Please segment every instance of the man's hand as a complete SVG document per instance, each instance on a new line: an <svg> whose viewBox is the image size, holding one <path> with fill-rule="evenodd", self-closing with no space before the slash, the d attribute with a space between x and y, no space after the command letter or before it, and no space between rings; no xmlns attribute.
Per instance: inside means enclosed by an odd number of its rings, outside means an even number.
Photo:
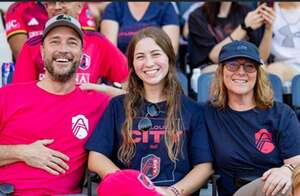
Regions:
<svg viewBox="0 0 300 196"><path fill-rule="evenodd" d="M65 161L69 161L69 157L59 151L53 150L47 147L46 146L50 144L55 140L52 139L47 139L43 140L39 140L31 144L27 145L24 146L22 152L22 159L27 165L38 168L42 169L54 175L58 175L61 173L65 173L69 168L69 167Z"/></svg>
<svg viewBox="0 0 300 196"><path fill-rule="evenodd" d="M291 178L292 172L286 167L285 166L278 168L274 168L270 169L263 174L262 179L264 182L263 191L267 196L270 195L276 195L280 190L282 194L284 194L288 191L291 186L292 182L291 183Z"/></svg>

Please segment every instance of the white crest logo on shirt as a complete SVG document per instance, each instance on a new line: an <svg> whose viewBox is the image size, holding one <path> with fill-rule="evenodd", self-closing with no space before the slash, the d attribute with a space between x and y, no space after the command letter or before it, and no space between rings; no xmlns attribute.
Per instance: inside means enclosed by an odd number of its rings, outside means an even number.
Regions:
<svg viewBox="0 0 300 196"><path fill-rule="evenodd" d="M28 23L28 26L34 26L39 24L39 23L36 18L32 18Z"/></svg>
<svg viewBox="0 0 300 196"><path fill-rule="evenodd" d="M72 131L75 136L79 139L84 139L88 134L89 126L88 119L83 115L79 114L79 115L72 117Z"/></svg>

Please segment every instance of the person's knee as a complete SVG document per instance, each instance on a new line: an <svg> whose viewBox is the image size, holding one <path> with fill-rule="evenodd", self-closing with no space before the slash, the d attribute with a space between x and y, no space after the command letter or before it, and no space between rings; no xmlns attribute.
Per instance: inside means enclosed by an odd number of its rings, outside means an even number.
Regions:
<svg viewBox="0 0 300 196"><path fill-rule="evenodd" d="M267 72L270 73L274 74L280 77L281 81L283 82L292 80L292 79L295 75L299 74L296 69L292 68L294 67L286 63L280 62L276 62L271 64L270 64L266 66Z"/></svg>

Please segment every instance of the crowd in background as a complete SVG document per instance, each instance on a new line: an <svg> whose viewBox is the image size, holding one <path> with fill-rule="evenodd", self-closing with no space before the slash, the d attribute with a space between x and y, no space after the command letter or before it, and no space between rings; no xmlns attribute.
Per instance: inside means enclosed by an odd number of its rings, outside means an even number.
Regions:
<svg viewBox="0 0 300 196"><path fill-rule="evenodd" d="M84 30L99 31L125 54L127 46L132 36L140 29L147 26L159 26L168 34L171 39L177 58L177 66L186 75L189 80L194 72L200 73L215 72L217 59L221 47L232 40L247 40L258 46L267 71L280 77L286 93L290 93L291 79L299 73L299 52L298 48L299 36L299 3L282 2L274 4L272 10L258 2L216 2L212 3L198 2L181 2L159 3L141 2L137 3L131 2L94 2L84 3L79 19ZM44 3L30 2L14 10L14 6L6 7L1 12L2 18L0 26L1 30L1 63L16 63L18 54L26 39L41 34L45 22L52 12L57 12L61 5L54 5L55 3ZM188 91L191 97L195 98L196 89ZM19 22L18 27L14 27L15 18ZM51 6L47 14L45 7ZM244 26L238 26L244 22Z"/></svg>
<svg viewBox="0 0 300 196"><path fill-rule="evenodd" d="M45 25L49 18L62 14L71 16L79 21L82 31L80 35L82 47L82 55L76 75L75 83L83 90L96 90L112 96L121 95L113 98L86 147L90 151L89 168L103 177L110 171L114 171L133 160L131 167L136 168L141 163L134 159L136 149L140 154L144 152L142 147L130 146L130 125L137 129L149 131L148 122L134 124L134 118L147 119L151 118L180 119L190 134L213 141L211 154L205 139L200 143L190 137L184 142L176 138L176 124L159 124L175 131L167 135L165 152L171 160L167 168L172 172L171 165L178 155L178 144L184 150L185 154L195 166L192 170L184 158L179 164L183 171L176 173L176 178L197 179L196 170L207 171L189 187L184 180L166 190L162 188L159 192L168 195L167 191L175 193L182 187L187 187L188 195L197 190L195 185L203 185L208 176L213 172L210 163L214 158L215 171L224 176L219 182L220 196L232 195L238 188L235 183L235 168L227 168L223 165L250 162L255 171L250 171L256 177L261 175L264 181L277 184L286 193L288 189L287 180L277 177L295 169L290 163L297 160L298 150L294 150L298 143L298 134L293 135L299 127L295 113L288 107L279 103L273 103L272 87L267 82L268 73L278 77L284 90L284 102L294 108L290 99L293 78L300 74L300 2L258 2L254 1L242 2L94 2L32 1L12 3L4 9L0 9L0 54L1 75L0 86L33 81L42 81L48 74L44 45L46 36ZM240 138L252 139L244 130L265 126L266 122L269 129L282 130L290 130L283 134L279 133L277 154L270 155L269 160L265 162L259 153L269 153L275 146L262 147L259 143L263 139L268 142L272 141L272 134L262 128L255 136L259 151L254 152L250 144L240 144ZM141 71L138 67L147 55L153 57L152 61L157 62L169 68L161 79L168 82L158 88L152 88L145 80L144 72L155 72L155 70ZM252 85L250 89L253 94L249 97L254 100L256 109L252 111L253 103L247 99L239 102L230 85L229 77L234 77L231 73L240 71L241 66L248 76L247 81ZM214 74L209 106L199 107L190 102L188 98L197 99L197 82L193 81L193 75L197 78L202 74ZM173 83L178 73L183 74L188 82L186 95L181 97L177 81ZM220 144L217 131L221 126L240 132L232 137L231 132L223 133L222 137L232 141ZM208 128L208 134L197 133L198 126L192 123L198 121L205 121ZM111 156L118 150L119 162L113 163L104 156ZM279 191L266 185L262 188L268 193ZM244 47L251 51L243 54L234 51ZM224 161L215 157L224 157L223 153L233 154ZM134 59L135 50L140 50L141 59ZM249 153L257 160L258 164L247 159ZM122 133L123 143L112 132ZM159 187L170 186L168 182L158 182ZM285 164L282 170L270 170L275 166L280 166ZM160 52L147 54L147 47ZM177 116L176 112L182 109L184 116ZM101 140L101 145L96 144L99 139L108 138L113 140ZM146 113L144 117L140 112L142 106ZM246 113L236 114L233 108ZM297 172L293 177L299 185ZM234 151L235 147L241 149L237 155ZM150 104L158 102L159 108ZM234 79L241 83L246 82L241 79ZM141 98L147 98L149 102L143 102ZM158 157L153 157L146 159L152 161ZM173 106L175 110L170 110L167 106ZM158 27L160 31L148 27ZM60 81L66 81L70 78L66 77ZM195 110L203 110L205 115ZM57 57L59 61L68 61ZM147 140L144 134L141 140ZM117 127L125 121L124 126ZM194 154L205 154L198 157ZM134 132L138 138L140 133ZM120 111L124 116L118 116ZM164 58L169 59L167 64ZM188 107L179 108L183 105Z"/></svg>

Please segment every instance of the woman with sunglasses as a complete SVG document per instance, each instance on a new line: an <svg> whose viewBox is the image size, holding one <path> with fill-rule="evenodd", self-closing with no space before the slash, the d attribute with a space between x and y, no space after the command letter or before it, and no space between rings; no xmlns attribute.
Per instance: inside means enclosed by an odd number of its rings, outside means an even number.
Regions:
<svg viewBox="0 0 300 196"><path fill-rule="evenodd" d="M216 172L221 176L218 182L219 196L231 196L240 187L257 178L254 182L254 186L246 186L242 188L244 191L238 195L254 195L253 192L257 191L269 195L281 192L281 193L286 194L290 188L292 171L296 163L300 161L300 126L295 114L287 105L274 101L272 89L266 73L261 64L259 53L257 48L253 43L242 41L233 41L222 48L219 57L219 65L212 83L210 91L211 96L210 102L205 105L205 119L208 130L215 162L214 164Z"/></svg>
<svg viewBox="0 0 300 196"><path fill-rule="evenodd" d="M202 110L196 103L183 94L179 83L176 77L175 54L170 39L164 31L154 27L148 27L138 32L132 39L128 47L127 54L130 73L128 81L128 93L112 99L104 115L86 146L90 152L88 165L90 170L95 172L103 178L108 174L126 168L139 170L152 180L158 192L164 195L190 195L199 189L213 172L211 163L212 159Z"/></svg>

